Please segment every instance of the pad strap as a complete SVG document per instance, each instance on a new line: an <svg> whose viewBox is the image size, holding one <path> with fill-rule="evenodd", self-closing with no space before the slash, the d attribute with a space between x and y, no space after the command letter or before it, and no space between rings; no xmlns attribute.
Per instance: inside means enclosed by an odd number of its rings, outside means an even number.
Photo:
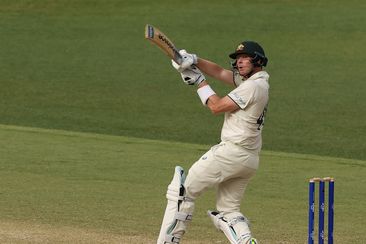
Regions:
<svg viewBox="0 0 366 244"><path fill-rule="evenodd" d="M248 223L249 222L245 217L241 216L237 217L227 222L229 226L233 226L237 224L239 222L244 222Z"/></svg>
<svg viewBox="0 0 366 244"><path fill-rule="evenodd" d="M191 221L192 219L192 214L190 214L182 212L177 212L175 216L175 219L183 221Z"/></svg>
<svg viewBox="0 0 366 244"><path fill-rule="evenodd" d="M183 197L183 199L181 200L188 202L194 202L194 199L193 199L189 197Z"/></svg>
<svg viewBox="0 0 366 244"><path fill-rule="evenodd" d="M172 235L166 235L165 237L164 244L169 243L169 244L171 243L175 243L179 244L180 240L180 238Z"/></svg>
<svg viewBox="0 0 366 244"><path fill-rule="evenodd" d="M246 233L248 234L241 235L238 239L238 243L242 243L244 240L248 240L248 238L251 238L251 233Z"/></svg>

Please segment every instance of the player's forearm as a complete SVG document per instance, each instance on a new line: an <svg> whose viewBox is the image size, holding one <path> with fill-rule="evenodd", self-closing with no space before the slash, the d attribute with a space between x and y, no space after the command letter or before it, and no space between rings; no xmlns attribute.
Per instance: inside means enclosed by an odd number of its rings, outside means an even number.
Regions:
<svg viewBox="0 0 366 244"><path fill-rule="evenodd" d="M200 70L209 75L212 77L217 78L218 74L220 74L222 71L224 69L217 64L208 60L206 60L202 58L198 58L198 61L197 66Z"/></svg>
<svg viewBox="0 0 366 244"><path fill-rule="evenodd" d="M205 101L205 105L210 109L213 114L220 114L220 113L232 111L237 110L238 106L234 103L226 96L222 98L213 92L212 94L206 95L201 94L200 96L202 101L202 95L203 95L203 100ZM208 83L205 80L198 85L198 89L200 89L205 87L209 87Z"/></svg>
<svg viewBox="0 0 366 244"><path fill-rule="evenodd" d="M228 84L233 85L233 80L232 71L228 70L227 70L223 68L217 64L208 60L206 60L202 58L198 58L198 62L196 65L200 70L212 77L218 80L220 80Z"/></svg>

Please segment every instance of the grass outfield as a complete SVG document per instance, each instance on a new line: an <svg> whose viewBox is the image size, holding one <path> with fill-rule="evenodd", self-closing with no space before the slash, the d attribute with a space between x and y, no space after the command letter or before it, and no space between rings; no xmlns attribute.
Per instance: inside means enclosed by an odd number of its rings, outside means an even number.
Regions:
<svg viewBox="0 0 366 244"><path fill-rule="evenodd" d="M187 168L213 144L218 141L223 118L213 116L203 109L193 88L185 86L162 53L143 38L144 26L149 23L161 28L177 45L229 68L228 55L242 39L255 39L263 45L269 58L268 70L271 75L271 98L264 134L264 148L260 170L248 189L242 211L251 219L253 232L261 243L295 244L307 242L307 178L332 175L336 178L335 199L335 239L337 243L366 243L365 227L366 119L365 106L366 77L364 72L366 41L364 29L366 24L365 1L317 0L246 1L234 0L229 3L221 0L183 1L107 0L0 0L0 243L155 243L165 205L165 192L176 164ZM227 243L225 237L216 231L204 211L214 208L214 193L210 190L198 200L193 223L184 239L184 243ZM215 91L223 95L229 89L212 81Z"/></svg>
<svg viewBox="0 0 366 244"><path fill-rule="evenodd" d="M193 88L185 86L162 53L143 38L144 26L149 23L161 28L177 45L229 68L228 54L244 39L255 39L263 45L269 58L268 70L271 75L271 98L264 136L264 148L268 150L304 153L366 160L366 132L365 93L366 87L364 67L366 50L364 28L366 24L365 1L355 0L346 1L334 0L255 1L189 0L154 1L102 0L1 0L0 5L0 60L0 98L0 123L5 124L78 131L205 144L212 144L218 141L222 118L212 116L202 108ZM213 81L213 87L221 95L225 95L229 90Z"/></svg>
<svg viewBox="0 0 366 244"><path fill-rule="evenodd" d="M171 178L174 166L178 164L187 169L209 146L205 145L181 143L96 134L0 125L0 153L1 157L0 172L0 243L7 243L107 243L153 243L157 235L165 205L165 189ZM242 211L251 219L253 232L262 243L305 243L307 232L307 179L314 176L332 176L336 177L335 198L335 242L340 243L365 243L364 227L366 223L364 210L366 183L365 177L366 169L366 161L265 151L262 153L260 170L248 188ZM216 231L205 214L205 210L214 208L214 194L210 190L198 200L194 219L185 238L184 243L226 243L225 237Z"/></svg>

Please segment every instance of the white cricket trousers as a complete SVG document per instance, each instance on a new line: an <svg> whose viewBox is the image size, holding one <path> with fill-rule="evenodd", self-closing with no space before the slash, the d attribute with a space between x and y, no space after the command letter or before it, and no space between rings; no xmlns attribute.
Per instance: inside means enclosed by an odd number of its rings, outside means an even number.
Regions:
<svg viewBox="0 0 366 244"><path fill-rule="evenodd" d="M222 142L219 144L214 146L197 161L192 166L189 170L185 183L186 191L186 195L194 200L196 198L210 187L217 187L216 202L216 209L221 212L240 212L240 203L243 197L247 185L250 179L254 176L259 164L259 158L258 153L254 153L230 142Z"/></svg>

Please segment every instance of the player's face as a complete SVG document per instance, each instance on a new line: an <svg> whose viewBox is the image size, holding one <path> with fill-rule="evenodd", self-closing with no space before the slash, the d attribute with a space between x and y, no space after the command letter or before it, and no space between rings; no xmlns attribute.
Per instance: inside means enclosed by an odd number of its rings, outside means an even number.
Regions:
<svg viewBox="0 0 366 244"><path fill-rule="evenodd" d="M247 75L251 73L254 67L252 63L251 64L251 59L252 59L249 55L245 54L239 54L236 59L237 59L237 67L240 75L245 77Z"/></svg>

